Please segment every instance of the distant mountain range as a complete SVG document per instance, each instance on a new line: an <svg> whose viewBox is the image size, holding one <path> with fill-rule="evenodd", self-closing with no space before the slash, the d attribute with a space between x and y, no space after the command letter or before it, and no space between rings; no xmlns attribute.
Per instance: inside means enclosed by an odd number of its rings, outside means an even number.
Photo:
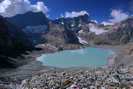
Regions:
<svg viewBox="0 0 133 89"><path fill-rule="evenodd" d="M20 14L10 18L6 18L8 22L9 22L19 27L24 28L27 26L36 26L43 25L47 24L48 26L49 19L41 12L36 13L32 12L28 12L24 14Z"/></svg>
<svg viewBox="0 0 133 89"><path fill-rule="evenodd" d="M27 12L26 14L17 15L11 18L6 18L9 23L10 21L10 23L15 25L16 27L20 28L21 31L25 32L25 33L28 37L28 38L31 42L34 46L35 45L39 43L43 43L45 42L41 39L41 35L47 32L48 31L48 27L49 19L41 12L35 13L31 12Z"/></svg>
<svg viewBox="0 0 133 89"><path fill-rule="evenodd" d="M109 25L105 26L101 24L98 24L91 20L87 14L78 17L70 18L60 18L55 20L51 20L44 15L44 14L40 12L38 13L29 12L27 13L15 16L10 18L6 18L0 17L0 59L1 57L0 63L8 64L8 66L11 65L15 66L13 65L19 60L13 60L13 58L15 58L19 55L28 50L32 49L35 45L42 44L49 44L59 49L64 49L67 44L69 44L88 45L92 43L98 45L114 45L125 44L133 41L133 17L131 17L126 20L121 22L114 25ZM5 65L0 64L0 68L1 67ZM100 32L97 35L96 32Z"/></svg>

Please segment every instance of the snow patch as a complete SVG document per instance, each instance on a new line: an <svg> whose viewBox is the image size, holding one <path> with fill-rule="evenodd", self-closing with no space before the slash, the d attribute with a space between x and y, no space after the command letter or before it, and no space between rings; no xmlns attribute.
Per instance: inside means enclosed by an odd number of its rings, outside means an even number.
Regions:
<svg viewBox="0 0 133 89"><path fill-rule="evenodd" d="M88 42L84 40L80 37L78 37L79 41L79 43L84 44L88 44Z"/></svg>
<svg viewBox="0 0 133 89"><path fill-rule="evenodd" d="M90 32L93 32L97 35L104 34L102 33L108 32L108 31L101 28L99 28L95 25L93 24L89 24L89 28Z"/></svg>
<svg viewBox="0 0 133 89"><path fill-rule="evenodd" d="M104 21L100 24L103 24L105 26L110 25L114 25L114 23Z"/></svg>
<svg viewBox="0 0 133 89"><path fill-rule="evenodd" d="M104 26L109 25L115 25L113 24L118 23L127 19L128 17L129 19L129 14L124 12L121 10L113 9L115 10L112 10L111 14L110 14L112 18L112 19L107 20L109 21L103 21L102 24L106 25Z"/></svg>
<svg viewBox="0 0 133 89"><path fill-rule="evenodd" d="M83 32L85 31L81 30L77 33L81 34L79 33L85 33Z"/></svg>
<svg viewBox="0 0 133 89"><path fill-rule="evenodd" d="M111 15L113 18L114 19L109 20L113 23L117 23L127 19L129 16L128 14L123 12L124 11L118 10L112 10Z"/></svg>

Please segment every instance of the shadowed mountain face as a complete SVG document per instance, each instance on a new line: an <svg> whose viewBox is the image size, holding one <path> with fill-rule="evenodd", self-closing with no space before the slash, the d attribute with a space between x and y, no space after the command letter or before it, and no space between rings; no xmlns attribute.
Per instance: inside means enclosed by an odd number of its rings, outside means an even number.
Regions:
<svg viewBox="0 0 133 89"><path fill-rule="evenodd" d="M24 28L27 26L37 26L41 25L48 24L48 20L49 21L47 17L41 12L36 13L32 12L28 12L24 14L17 15L11 18L7 18L8 21L13 24L19 27Z"/></svg>
<svg viewBox="0 0 133 89"><path fill-rule="evenodd" d="M30 43L26 36L23 32L18 29L13 25L8 22L2 17L0 15L0 67L14 67L18 65L19 65L20 61L21 60L14 59L19 56L21 55L19 54L25 53L27 49L28 50L31 50L33 47Z"/></svg>
<svg viewBox="0 0 133 89"><path fill-rule="evenodd" d="M75 32L71 30L67 27L61 24L57 24L57 23L50 22L49 25L49 30L47 34L45 35L44 33L43 37L46 41L46 43L48 43L59 46L59 45L68 44L79 44L77 36Z"/></svg>
<svg viewBox="0 0 133 89"><path fill-rule="evenodd" d="M60 18L53 21L52 22L52 23L58 25L58 29L63 30L63 32L62 34L64 39L65 43L70 44L79 44L79 40L77 35L78 31L81 31L79 30L83 29L89 32L89 31L88 27L84 26L90 23L94 23L88 18L90 17L86 14L84 15L72 18ZM52 29L52 27L54 27L54 25L52 26L51 24L50 27L49 31L53 30ZM63 29L62 28L63 26Z"/></svg>
<svg viewBox="0 0 133 89"><path fill-rule="evenodd" d="M33 45L44 43L46 41L43 41L41 36L43 35L41 34L45 34L48 30L48 25L49 19L41 12L35 13L31 12L27 12L27 13L19 15L17 15L11 18L7 18L8 21L18 27L27 34L28 38Z"/></svg>

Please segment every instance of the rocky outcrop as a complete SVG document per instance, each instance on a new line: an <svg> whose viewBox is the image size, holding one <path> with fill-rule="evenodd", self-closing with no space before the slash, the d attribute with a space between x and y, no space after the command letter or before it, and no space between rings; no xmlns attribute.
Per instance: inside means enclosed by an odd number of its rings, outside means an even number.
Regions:
<svg viewBox="0 0 133 89"><path fill-rule="evenodd" d="M42 88L49 89L83 89L109 89L107 88L113 89L117 88L118 89L124 88L128 89L132 88L132 76L129 71L128 67L122 66L118 67L108 68L99 68L91 70L92 69L82 69L84 68L76 69L69 69L61 71L56 70L52 71L48 71L39 73L38 75L34 76L31 78L23 81L20 87L20 89L35 89L33 88L42 89Z"/></svg>

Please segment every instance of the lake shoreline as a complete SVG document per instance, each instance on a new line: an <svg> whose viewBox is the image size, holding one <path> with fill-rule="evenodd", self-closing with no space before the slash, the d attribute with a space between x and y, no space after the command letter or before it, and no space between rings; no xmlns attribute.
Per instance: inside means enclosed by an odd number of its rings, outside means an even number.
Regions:
<svg viewBox="0 0 133 89"><path fill-rule="evenodd" d="M90 67L80 67L66 68L62 69L58 68L50 67L52 69L46 70L41 70L36 74L30 78L26 79L28 80L23 80L20 86L20 87L25 89L28 88L28 89L37 87L37 89L41 89L42 87L47 89L53 86L50 82L53 82L54 85L55 83L54 87L61 87L58 89L63 89L67 87L69 87L71 89L70 87L74 85L76 86L80 86L80 88L84 88L88 89L91 85L89 85L94 83L92 82L90 82L86 79L90 78L88 79L94 78L94 82L97 82L96 85L92 85L92 87L100 86L101 87L103 86L107 88L111 88L110 84L113 83L108 81L109 80L111 80L111 78L114 84L118 83L123 86L123 82L118 81L113 77L111 76L117 76L117 75L121 76L120 79L123 77L125 81L126 86L130 86L130 82L129 84L127 80L126 82L126 77L124 77L126 75L128 75L128 78L133 78L126 72L128 71L132 71L128 68L130 67L123 66L123 64L117 62L116 60L121 60L121 55L122 57L123 53L124 52L120 51L124 49L123 46L117 46L113 47L111 46L107 46L105 47L101 47L99 48L104 48L111 49L115 52L116 52L117 55L115 56L111 55L113 56L109 59L111 61L113 59L114 64L108 65L108 64L104 66L92 68ZM68 82L69 80L70 84L62 85L63 83ZM123 71L119 74L119 73L117 74L118 71ZM78 80L82 81L83 82L78 82ZM49 85L45 85L45 83L47 84L51 84ZM106 85L107 81L109 84L107 84ZM43 83L40 82L44 81L43 82ZM130 68L132 68L131 66ZM123 70L124 68L124 72ZM122 72L122 76L121 74ZM102 78L101 76L102 74ZM98 81L97 79L98 77ZM39 82L39 86L38 84Z"/></svg>
<svg viewBox="0 0 133 89"><path fill-rule="evenodd" d="M43 54L40 56L36 58L36 60L42 62L43 64L44 65L49 66L53 66L61 68L65 68L78 67L97 67L104 66L110 64L111 66L111 63L107 63L111 61L107 61L115 58L114 57L115 53L111 50L106 48L107 49L103 48L98 48L90 47L86 47L86 48L71 50L66 50L57 52L50 54L51 53L47 54ZM99 62L97 61L100 60ZM112 63L113 65L113 60Z"/></svg>
<svg viewBox="0 0 133 89"><path fill-rule="evenodd" d="M116 62L115 60L117 57L118 56L114 57L113 54L111 58L109 58L109 62L111 62L112 62L112 59L114 63L111 63L111 66L110 63L107 64L107 65L99 67L93 68L88 67L84 67L80 68L82 67L70 68L59 68L47 66L43 66L41 62L37 61L36 62L36 57L37 57L45 53L47 53L43 51L45 50L40 50L42 51L35 51L30 54L31 55L26 55L24 56L28 59L29 63L20 67L16 69L6 70L9 72L6 72L2 74L1 74L0 78L9 78L9 85L11 80L12 80L16 82L17 85L18 83L18 87L20 83L21 84L23 80L32 78L34 76L44 73L50 71L48 72L57 71L61 72L66 71L71 71L75 72L73 71L84 70L97 70L101 69L99 70L103 69L107 70L115 66L114 62L115 64ZM119 54L120 50L119 48L122 48L119 46L94 46L92 47L101 48L105 48L110 49L114 52Z"/></svg>

